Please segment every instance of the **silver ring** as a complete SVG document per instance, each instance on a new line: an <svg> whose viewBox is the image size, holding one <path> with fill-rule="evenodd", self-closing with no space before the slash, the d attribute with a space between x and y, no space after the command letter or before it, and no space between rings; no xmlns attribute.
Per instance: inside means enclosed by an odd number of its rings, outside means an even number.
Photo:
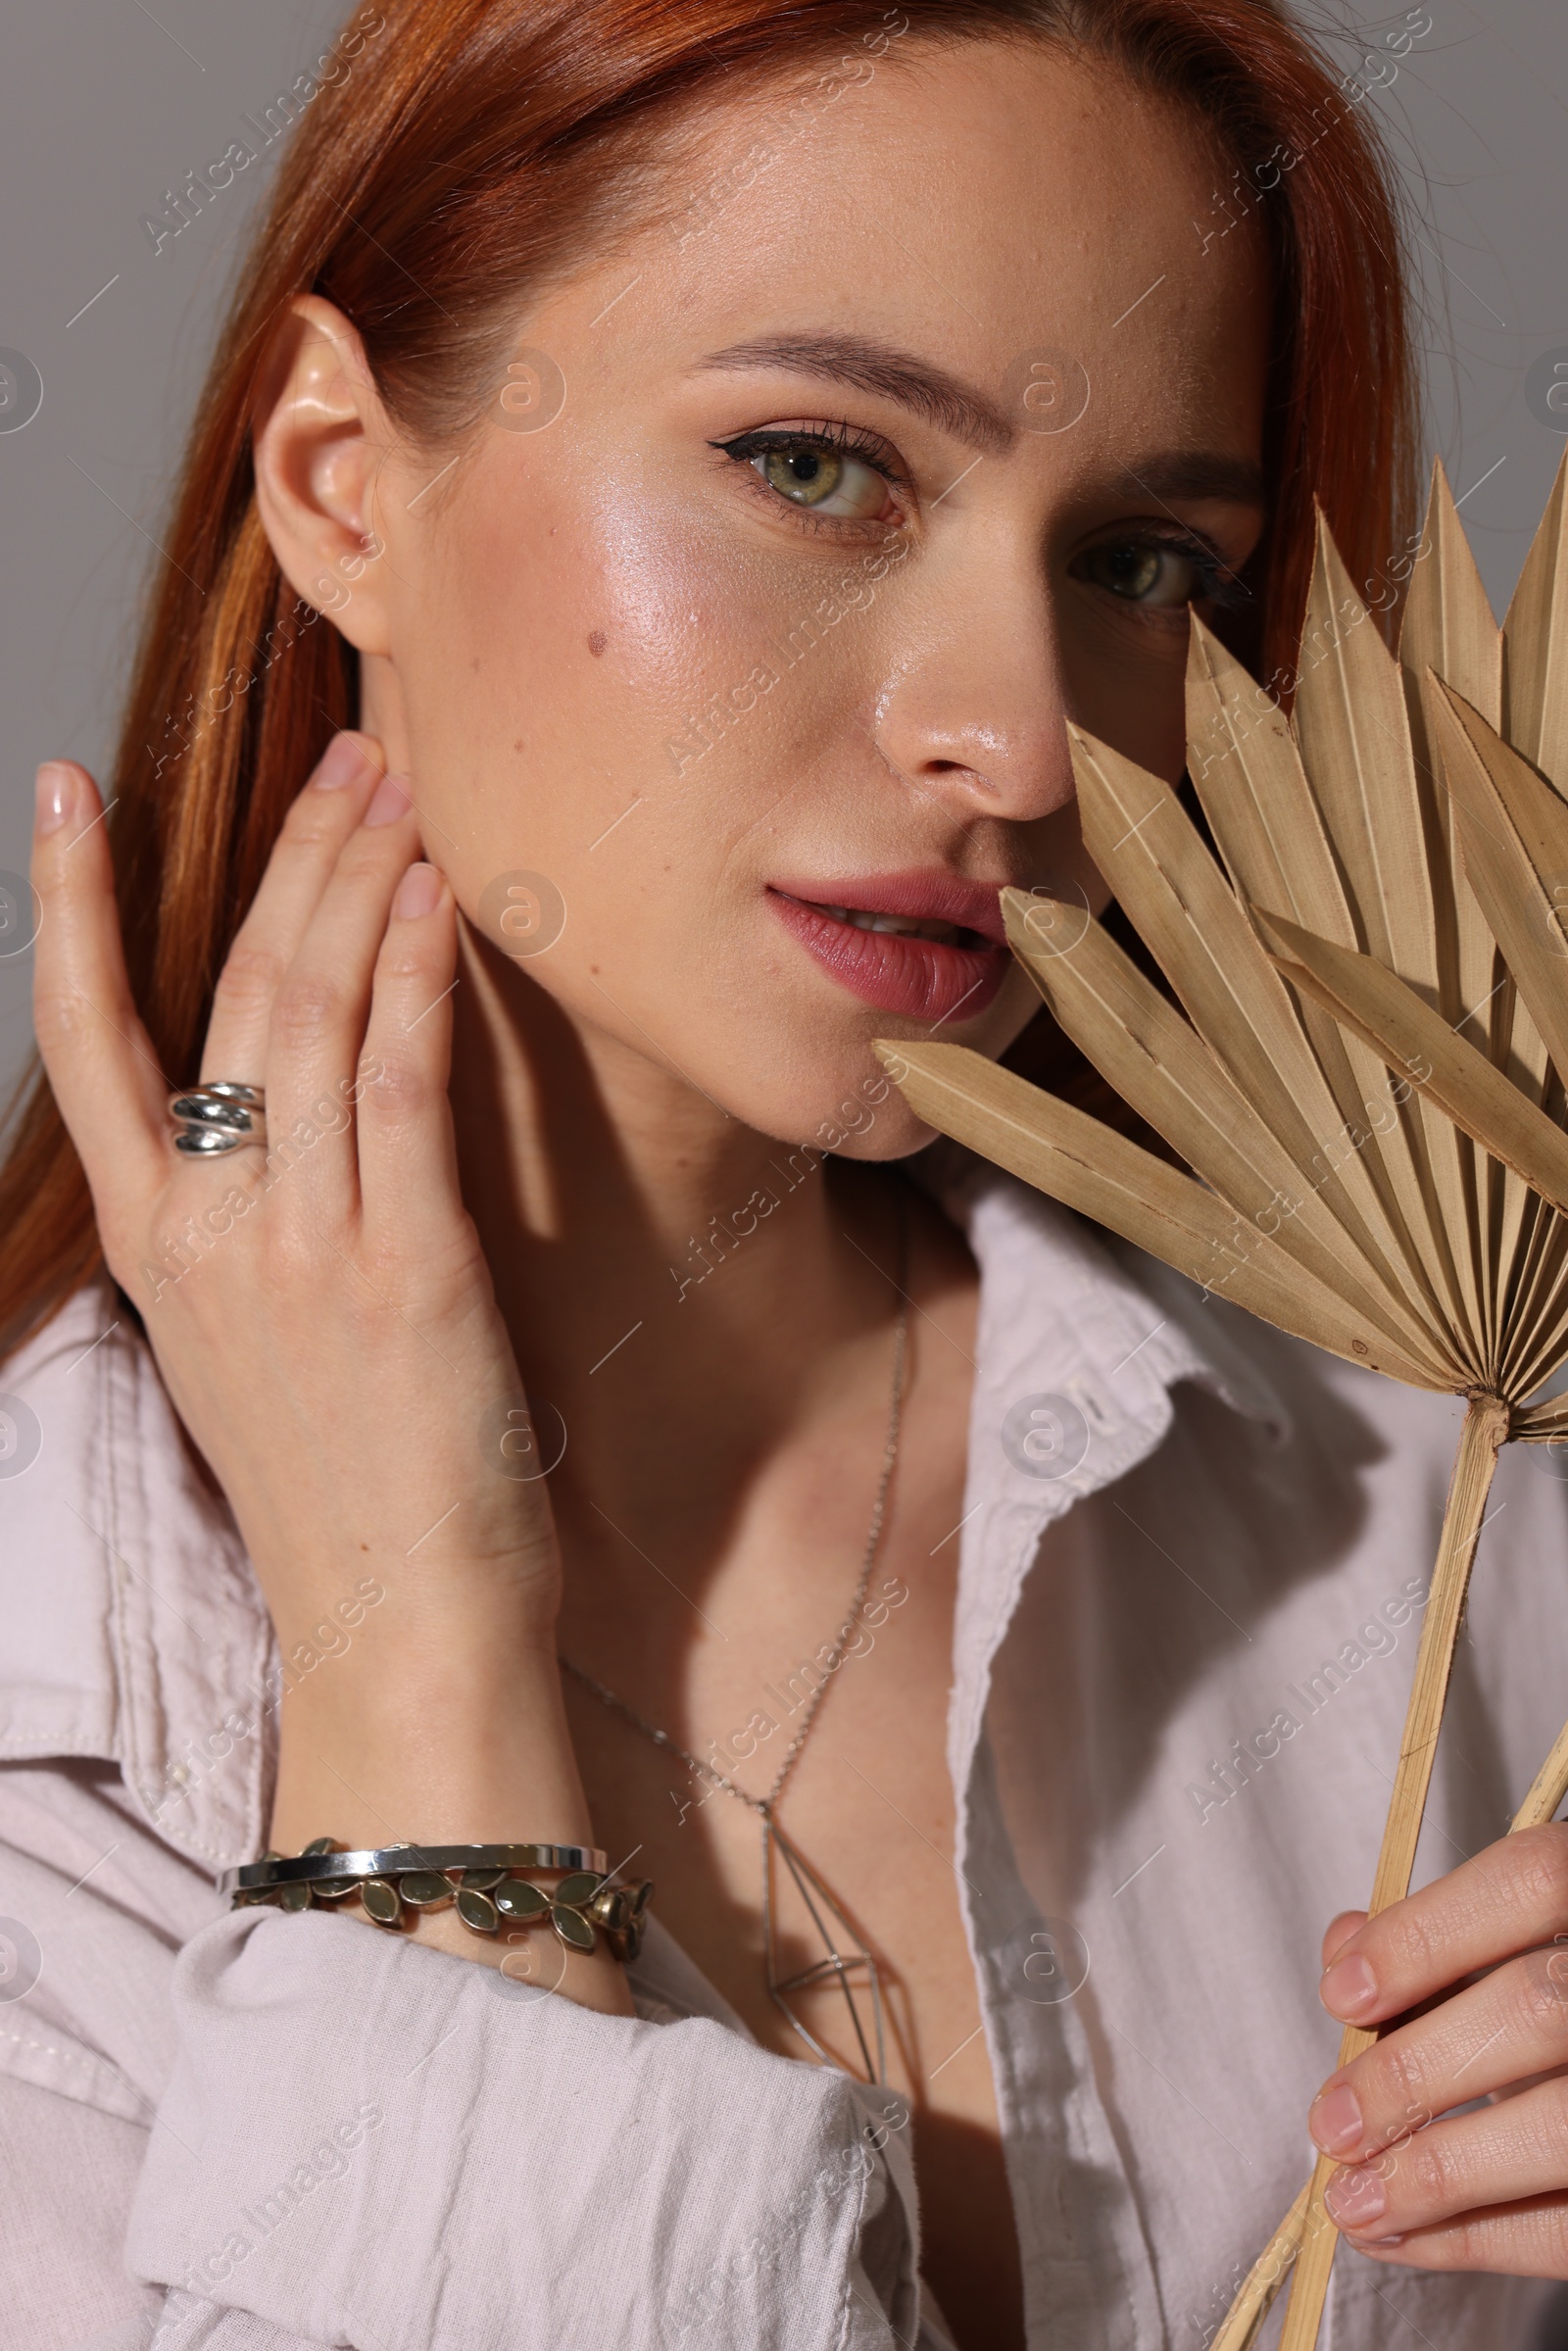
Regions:
<svg viewBox="0 0 1568 2351"><path fill-rule="evenodd" d="M170 1096L168 1107L176 1130L172 1138L174 1149L191 1155L214 1155L254 1143L266 1148L265 1089L231 1081L212 1081Z"/></svg>

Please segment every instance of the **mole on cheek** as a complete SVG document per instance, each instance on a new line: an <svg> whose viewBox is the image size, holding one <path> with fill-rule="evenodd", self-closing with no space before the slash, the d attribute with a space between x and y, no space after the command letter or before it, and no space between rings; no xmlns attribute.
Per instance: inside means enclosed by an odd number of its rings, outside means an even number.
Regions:
<svg viewBox="0 0 1568 2351"><path fill-rule="evenodd" d="M603 655L608 641L606 632L596 628L587 636L587 646L591 655L596 658Z"/></svg>

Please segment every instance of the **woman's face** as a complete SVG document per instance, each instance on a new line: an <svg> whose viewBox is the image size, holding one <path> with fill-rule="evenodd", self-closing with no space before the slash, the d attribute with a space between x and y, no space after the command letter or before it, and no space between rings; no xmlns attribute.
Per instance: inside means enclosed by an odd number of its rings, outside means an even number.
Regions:
<svg viewBox="0 0 1568 2351"><path fill-rule="evenodd" d="M598 1056L650 1062L755 1129L801 1141L878 1073L871 1040L939 1038L1002 1053L1039 1001L1002 946L996 892L1006 883L1105 896L1077 840L1067 716L1172 780L1181 773L1188 601L1224 587L1256 543L1269 283L1256 246L1209 234L1225 171L1200 125L1099 62L989 41L915 56L912 43L793 101L712 112L679 210L562 285L519 324L513 387L453 465L368 431L364 516L386 550L359 571L337 622L366 654L366 723L410 776L427 849L476 926L522 955L518 967L566 1008ZM908 1151L926 1132L892 1099L861 1145L873 1156ZM325 538L302 558L272 503L267 517L297 585L312 594ZM348 496L353 436L316 473Z"/></svg>

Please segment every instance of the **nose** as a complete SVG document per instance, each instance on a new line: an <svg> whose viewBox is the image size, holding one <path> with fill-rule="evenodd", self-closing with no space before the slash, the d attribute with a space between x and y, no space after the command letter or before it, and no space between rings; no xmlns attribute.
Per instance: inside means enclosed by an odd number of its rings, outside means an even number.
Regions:
<svg viewBox="0 0 1568 2351"><path fill-rule="evenodd" d="M1068 709L1050 595L1036 548L1002 563L993 541L984 560L956 563L911 583L893 667L878 697L875 738L880 752L907 783L939 802L960 822L981 817L1026 823L1050 816L1072 800L1075 788L1065 728Z"/></svg>

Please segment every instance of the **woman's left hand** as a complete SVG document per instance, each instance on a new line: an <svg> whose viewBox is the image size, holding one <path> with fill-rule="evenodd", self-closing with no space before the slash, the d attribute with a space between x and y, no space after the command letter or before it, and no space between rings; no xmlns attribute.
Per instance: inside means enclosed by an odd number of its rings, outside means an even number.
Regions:
<svg viewBox="0 0 1568 2351"><path fill-rule="evenodd" d="M1373 2028L1425 2008L1329 2079L1310 2109L1309 2130L1318 2147L1341 2162L1325 2199L1335 2224L1358 2250L1396 2265L1568 2278L1568 1825L1553 1824L1499 1840L1440 1881L1368 1920L1363 1912L1341 1914L1324 1935L1321 1996L1330 2013L1345 2023Z"/></svg>

